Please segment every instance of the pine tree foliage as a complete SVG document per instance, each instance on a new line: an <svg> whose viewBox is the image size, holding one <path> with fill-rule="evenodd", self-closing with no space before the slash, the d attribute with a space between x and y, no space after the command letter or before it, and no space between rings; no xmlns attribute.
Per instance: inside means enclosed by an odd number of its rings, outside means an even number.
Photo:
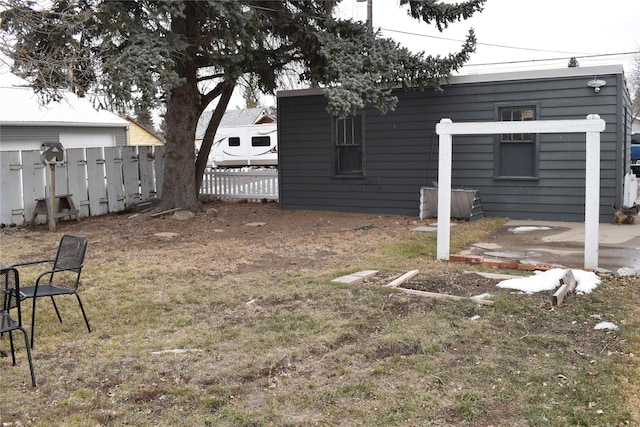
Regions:
<svg viewBox="0 0 640 427"><path fill-rule="evenodd" d="M394 108L397 102L391 91L395 86L410 89L439 88L452 72L460 68L475 49L475 36L471 30L460 51L443 57L411 52L377 33L368 32L365 24L336 18L332 12L338 0L52 0L45 2L29 0L0 0L0 50L12 60L14 73L26 79L45 102L60 98L61 91L70 90L80 96L90 93L99 94L105 108L164 107L166 126L165 176L160 209L179 207L197 211L197 193L216 128L239 80L250 81L254 91L273 94L282 79L295 71L299 80L315 87L324 88L331 114L344 117L371 103L384 112ZM481 10L485 0L471 0L459 3L449 3L433 0L400 0L409 15L444 30L450 23L464 19ZM210 104L216 106L197 159L193 147L197 119Z"/></svg>

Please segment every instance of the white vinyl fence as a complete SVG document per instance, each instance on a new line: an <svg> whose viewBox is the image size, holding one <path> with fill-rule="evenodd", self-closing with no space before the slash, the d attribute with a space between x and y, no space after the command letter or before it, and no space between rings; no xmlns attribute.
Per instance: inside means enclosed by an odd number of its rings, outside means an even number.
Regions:
<svg viewBox="0 0 640 427"><path fill-rule="evenodd" d="M224 200L231 199L246 199L250 201L259 200L278 200L278 173L277 169L261 169L255 170L244 168L240 169L236 169L214 168L216 169L207 169L204 174L200 194L210 196Z"/></svg>
<svg viewBox="0 0 640 427"><path fill-rule="evenodd" d="M70 195L80 218L124 211L139 203L161 198L164 147L151 146L66 149L63 162L55 166L55 196ZM31 222L38 199L49 199L50 168L42 162L40 150L27 151L0 151L0 224L5 226L12 225L22 225ZM253 170L241 169L210 169L205 172L200 194L224 200L243 199L251 201L278 200L278 174L276 169ZM46 223L46 217L41 215L36 218L37 223Z"/></svg>
<svg viewBox="0 0 640 427"><path fill-rule="evenodd" d="M140 146L128 146L124 147L86 148L69 149L65 150L65 161L55 166L55 195L70 195L80 217L95 216L113 212L123 211L137 203L160 197L162 185L163 157L164 147ZM50 183L50 167L42 163L40 151L0 151L0 225L22 225L31 221L36 204L37 199L48 198ZM46 218L40 217L36 218L39 223L46 222Z"/></svg>

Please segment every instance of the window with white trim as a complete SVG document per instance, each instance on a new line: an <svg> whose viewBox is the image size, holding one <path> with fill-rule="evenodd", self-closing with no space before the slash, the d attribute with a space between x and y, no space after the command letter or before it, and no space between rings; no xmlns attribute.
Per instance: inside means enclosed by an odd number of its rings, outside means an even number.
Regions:
<svg viewBox="0 0 640 427"><path fill-rule="evenodd" d="M538 150L537 135L530 133L511 133L498 135L497 150L497 156L498 154L496 175L503 178L516 177L514 178L529 177L538 177ZM502 106L497 108L498 120L503 121L527 121L536 120L537 116L537 109L535 105L529 105L525 106Z"/></svg>
<svg viewBox="0 0 640 427"><path fill-rule="evenodd" d="M363 143L364 135L362 122L363 122L362 114L341 119L334 119L335 169L337 175L360 176L364 176L364 156Z"/></svg>

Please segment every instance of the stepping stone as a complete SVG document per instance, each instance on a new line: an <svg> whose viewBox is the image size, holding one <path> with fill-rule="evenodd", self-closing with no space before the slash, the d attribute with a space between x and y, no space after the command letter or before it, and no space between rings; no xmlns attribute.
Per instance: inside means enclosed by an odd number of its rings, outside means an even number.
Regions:
<svg viewBox="0 0 640 427"><path fill-rule="evenodd" d="M332 283L351 284L357 284L362 282L366 279L372 277L379 272L376 270L367 270L355 273L354 273L336 278L331 281Z"/></svg>
<svg viewBox="0 0 640 427"><path fill-rule="evenodd" d="M170 232L160 232L154 234L155 236L163 238L174 238L178 236L178 233Z"/></svg>
<svg viewBox="0 0 640 427"><path fill-rule="evenodd" d="M178 211L177 211L173 214L173 218L177 220L184 221L194 218L195 214L193 212L182 210Z"/></svg>

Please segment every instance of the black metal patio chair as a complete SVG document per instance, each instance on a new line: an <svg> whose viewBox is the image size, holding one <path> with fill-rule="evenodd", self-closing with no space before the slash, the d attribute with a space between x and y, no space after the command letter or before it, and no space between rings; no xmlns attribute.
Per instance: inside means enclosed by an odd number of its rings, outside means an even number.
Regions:
<svg viewBox="0 0 640 427"><path fill-rule="evenodd" d="M33 299L31 330L31 349L34 345L34 336L36 312L36 300L41 297L50 297L58 318L62 324L62 320L54 296L75 295L83 315L88 331L92 332L78 291L87 243L87 237L68 235L62 235L55 259L51 260L41 260L16 264L11 267L24 267L47 263L51 264L51 269L40 273L36 280L34 286L21 287L21 298L26 299Z"/></svg>
<svg viewBox="0 0 640 427"><path fill-rule="evenodd" d="M2 304L2 308L0 316L0 336L4 336L5 333L8 333L11 352L12 364L16 366L15 347L13 337L13 332L17 330L21 331L24 337L26 350L30 369L32 386L36 388L36 382L30 346L26 330L22 327L21 301L20 296L19 273L15 268L0 268L0 301ZM16 315L11 315L13 311Z"/></svg>

